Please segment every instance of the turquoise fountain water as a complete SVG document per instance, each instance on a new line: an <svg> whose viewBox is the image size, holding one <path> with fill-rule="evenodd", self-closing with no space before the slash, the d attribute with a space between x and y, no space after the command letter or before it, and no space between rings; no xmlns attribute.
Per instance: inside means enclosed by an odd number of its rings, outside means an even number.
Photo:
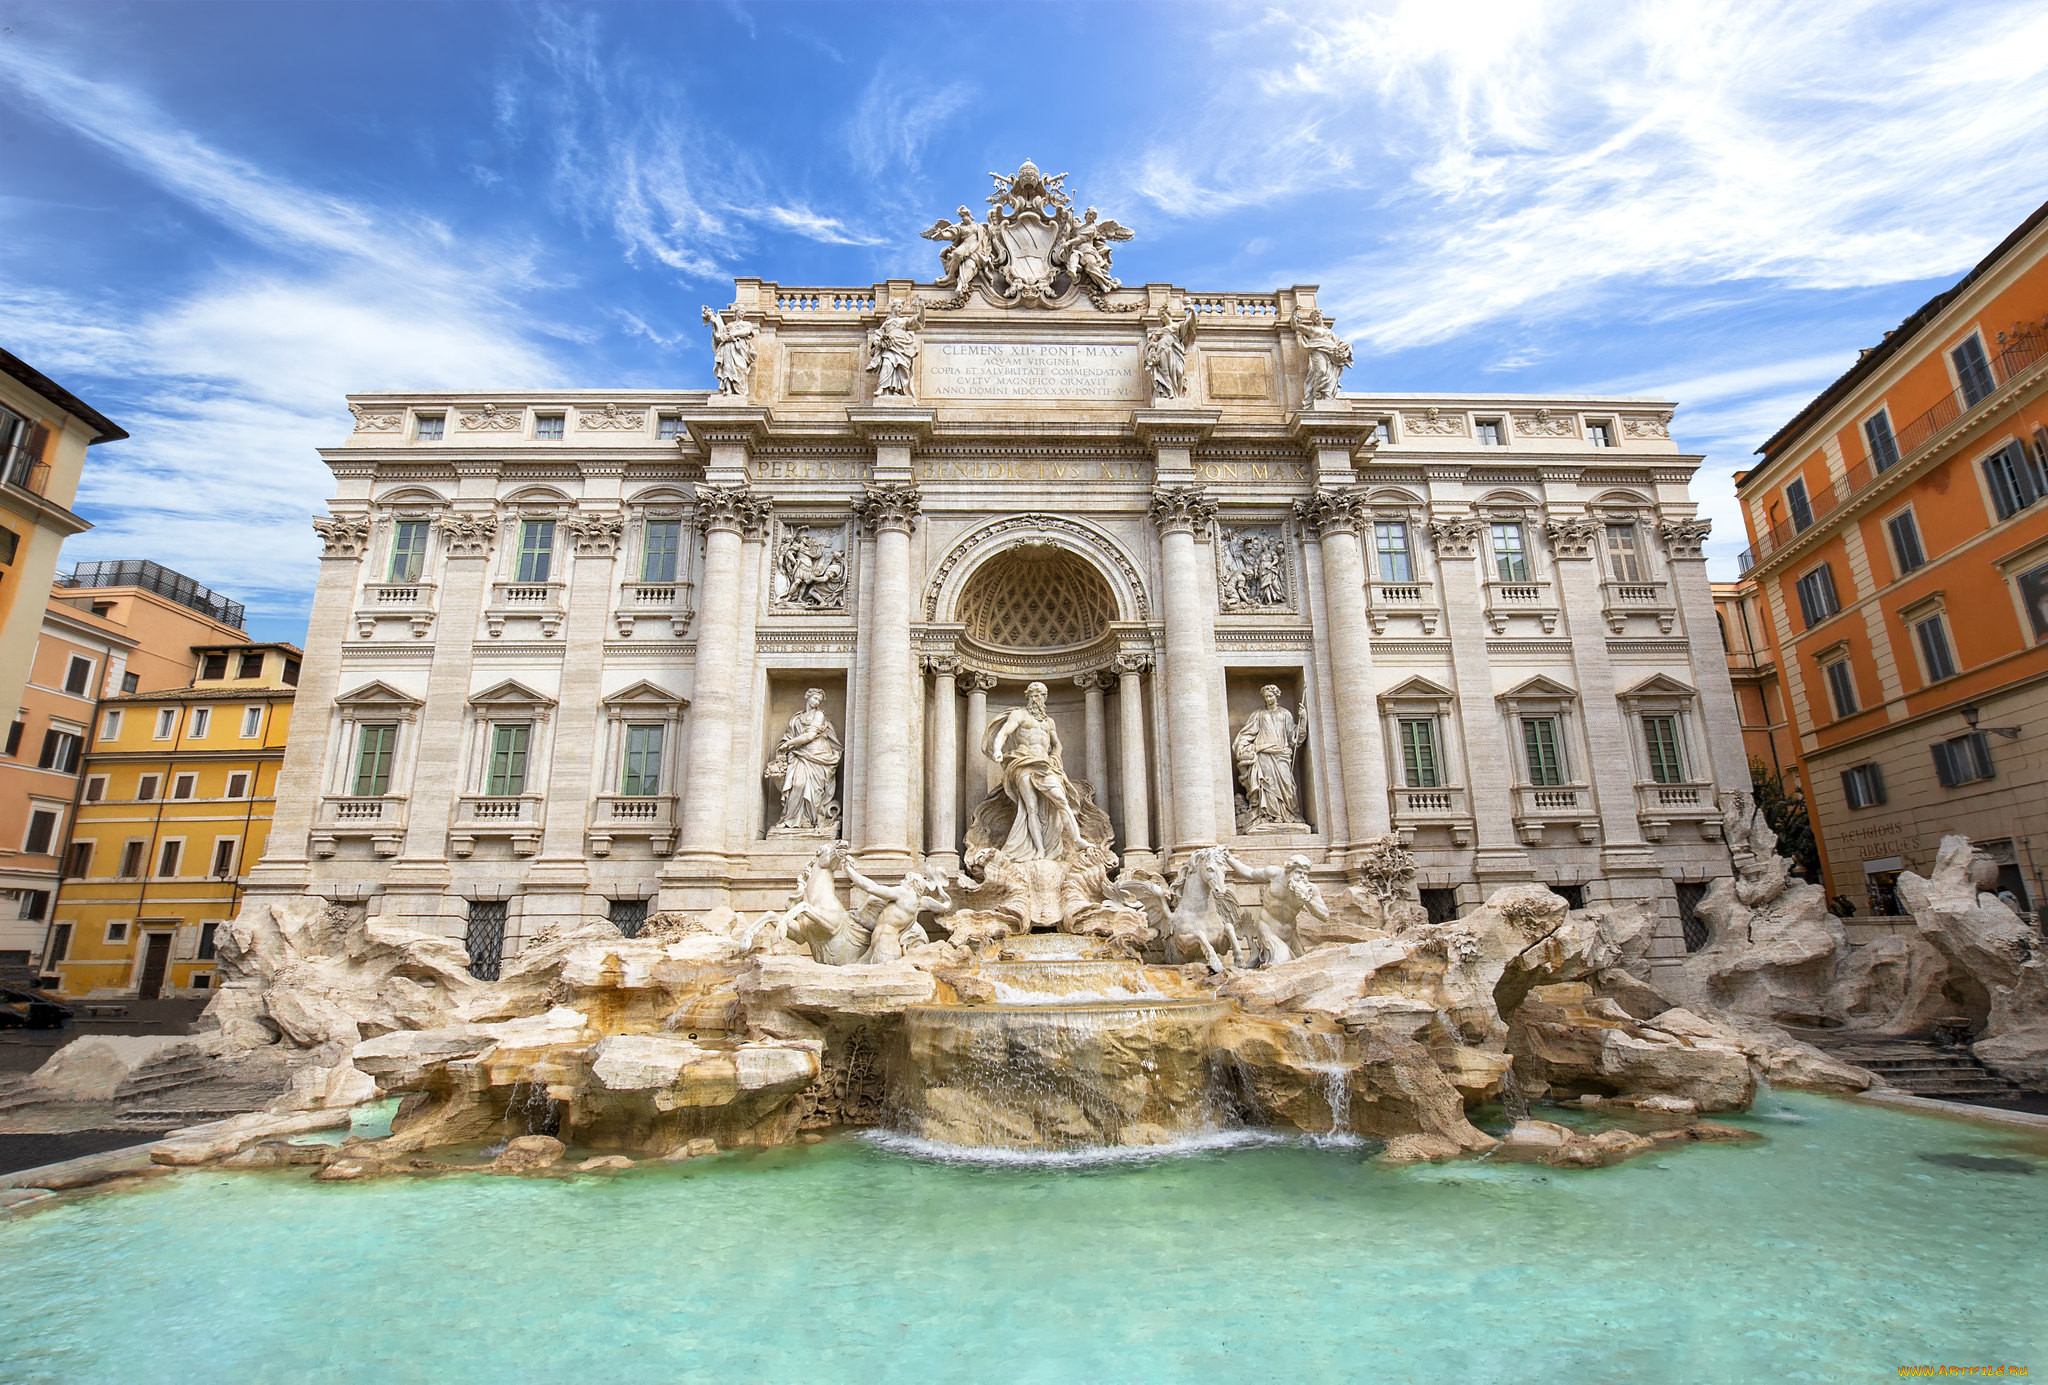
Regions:
<svg viewBox="0 0 2048 1385"><path fill-rule="evenodd" d="M1121 1151L1117 1161L1009 1154L997 1163L941 1162L862 1138L566 1181L468 1176L315 1185L303 1169L274 1173L197 1172L0 1225L0 1380L61 1382L968 1381L1830 1381L1892 1377L1901 1364L2048 1364L2048 1148L2006 1132L1823 1098L1788 1096L1739 1121L1767 1135L1763 1144L1690 1146L1599 1171L1484 1162L1392 1169L1370 1163L1368 1148L1253 1142L1180 1155Z"/></svg>

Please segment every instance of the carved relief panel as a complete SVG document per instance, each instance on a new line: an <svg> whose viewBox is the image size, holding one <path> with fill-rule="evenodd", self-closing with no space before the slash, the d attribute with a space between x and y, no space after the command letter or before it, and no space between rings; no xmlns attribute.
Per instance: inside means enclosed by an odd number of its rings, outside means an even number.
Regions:
<svg viewBox="0 0 2048 1385"><path fill-rule="evenodd" d="M1216 545L1220 609L1225 612L1269 612L1292 611L1294 604L1294 583L1285 526L1281 524L1221 524Z"/></svg>
<svg viewBox="0 0 2048 1385"><path fill-rule="evenodd" d="M773 564L770 589L770 606L773 611L788 613L842 612L847 609L848 571L847 524L789 521L778 516L774 522Z"/></svg>

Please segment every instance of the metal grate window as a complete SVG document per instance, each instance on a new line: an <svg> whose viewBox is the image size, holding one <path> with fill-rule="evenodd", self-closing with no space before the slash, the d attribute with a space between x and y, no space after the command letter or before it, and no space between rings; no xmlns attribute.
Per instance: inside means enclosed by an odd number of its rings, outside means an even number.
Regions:
<svg viewBox="0 0 2048 1385"><path fill-rule="evenodd" d="M1697 952L1703 949L1709 940L1708 925L1698 916L1698 908L1709 888L1705 882L1681 882L1675 884L1678 908L1685 948L1688 953Z"/></svg>
<svg viewBox="0 0 2048 1385"><path fill-rule="evenodd" d="M480 980L495 981L499 979L502 962L507 915L507 902L476 900L470 902L465 940L470 974Z"/></svg>
<svg viewBox="0 0 2048 1385"><path fill-rule="evenodd" d="M1569 909L1580 910L1586 908L1585 889L1584 884L1551 884L1547 887L1565 900Z"/></svg>
<svg viewBox="0 0 2048 1385"><path fill-rule="evenodd" d="M633 938L639 935L645 922L649 902L645 899L614 899L609 902L609 920L625 938Z"/></svg>
<svg viewBox="0 0 2048 1385"><path fill-rule="evenodd" d="M1418 892L1430 924L1441 924L1453 921L1458 917L1458 906L1455 888L1423 888Z"/></svg>

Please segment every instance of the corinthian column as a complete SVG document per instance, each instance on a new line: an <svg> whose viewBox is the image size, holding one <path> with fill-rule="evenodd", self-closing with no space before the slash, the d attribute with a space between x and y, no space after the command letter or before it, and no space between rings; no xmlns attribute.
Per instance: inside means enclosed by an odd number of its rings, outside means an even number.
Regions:
<svg viewBox="0 0 2048 1385"><path fill-rule="evenodd" d="M1124 860L1125 867L1150 866L1154 861L1149 838L1149 772L1146 751L1140 674L1150 663L1144 654L1127 652L1118 654L1114 662L1119 682L1121 785L1123 810Z"/></svg>
<svg viewBox="0 0 2048 1385"><path fill-rule="evenodd" d="M995 764L979 754L980 740L988 723L987 696L999 683L993 674L974 670L967 675L968 697L968 725L967 730L969 753L983 770L979 777L984 795L994 788L998 776ZM981 798L977 797L970 810L979 806Z"/></svg>
<svg viewBox="0 0 2048 1385"><path fill-rule="evenodd" d="M1217 844L1214 760L1223 750L1215 740L1209 714L1215 637L1202 602L1202 576L1195 543L1195 530L1212 522L1216 511L1197 486L1155 490L1150 513L1161 534L1166 649L1168 764L1172 792L1174 851L1186 851Z"/></svg>
<svg viewBox="0 0 2048 1385"><path fill-rule="evenodd" d="M1100 672L1088 672L1076 676L1073 681L1084 690L1085 722L1085 762L1087 775L1098 805L1106 807L1107 797L1108 762L1103 688L1108 676Z"/></svg>
<svg viewBox="0 0 2048 1385"><path fill-rule="evenodd" d="M1353 845L1389 832L1390 822L1384 757L1382 753L1365 594L1366 575L1358 535L1365 503L1358 490L1319 490L1307 500L1296 502L1297 514L1319 532L1324 594L1328 615L1327 648L1337 695L1338 759L1346 818Z"/></svg>
<svg viewBox="0 0 2048 1385"><path fill-rule="evenodd" d="M910 868L916 861L910 819L912 756L910 729L915 725L916 667L911 654L911 614L910 541L920 510L920 494L914 485L870 485L853 507L865 528L874 536L874 558L869 625L873 644L869 654L868 697L861 753L867 772L862 859L870 868Z"/></svg>
<svg viewBox="0 0 2048 1385"><path fill-rule="evenodd" d="M927 852L933 862L949 872L958 868L957 844L959 837L957 794L960 772L956 705L957 681L961 668L959 660L949 655L926 660L934 678L929 723L932 728L931 760L926 767L926 799L930 807L931 821Z"/></svg>
<svg viewBox="0 0 2048 1385"><path fill-rule="evenodd" d="M698 486L697 501L705 541L703 578L691 706L687 770L677 852L664 875L696 882L721 881L712 898L673 901L681 907L705 907L723 900L722 876L727 872L734 731L742 695L740 686L742 553L745 536L759 531L771 503L743 486Z"/></svg>

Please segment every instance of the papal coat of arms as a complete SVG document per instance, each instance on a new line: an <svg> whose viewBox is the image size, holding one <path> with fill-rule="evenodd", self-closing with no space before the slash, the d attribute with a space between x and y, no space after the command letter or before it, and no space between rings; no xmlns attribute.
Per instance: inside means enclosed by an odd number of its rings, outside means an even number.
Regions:
<svg viewBox="0 0 2048 1385"><path fill-rule="evenodd" d="M1013 176L991 173L995 184L985 221L977 222L967 206L958 207L958 221L938 220L922 237L947 243L942 253L942 274L936 283L954 288L954 295L933 305L942 308L962 307L977 288L1001 306L1061 307L1084 295L1102 311L1139 311L1141 304L1112 305L1106 296L1121 286L1111 272L1111 243L1132 240L1134 233L1113 220L1100 219L1092 206L1077 218L1064 185L1067 173L1045 176L1028 158Z"/></svg>

